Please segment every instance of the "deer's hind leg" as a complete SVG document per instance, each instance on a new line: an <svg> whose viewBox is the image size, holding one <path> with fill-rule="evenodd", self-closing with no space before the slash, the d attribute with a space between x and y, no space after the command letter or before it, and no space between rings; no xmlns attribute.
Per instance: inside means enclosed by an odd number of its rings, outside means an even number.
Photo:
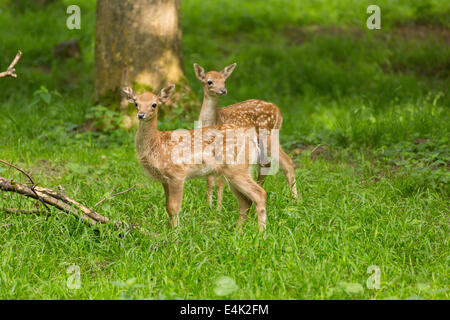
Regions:
<svg viewBox="0 0 450 320"><path fill-rule="evenodd" d="M262 188L263 186L267 175L263 174L262 171L265 170L270 170L270 164L262 165L264 164L259 164L258 166L257 181L257 182Z"/></svg>
<svg viewBox="0 0 450 320"><path fill-rule="evenodd" d="M250 174L249 168L237 169L232 167L227 170L224 173L230 182L230 186L238 191L249 200L253 202L255 205L258 217L258 226L260 232L264 231L266 224L266 193L264 189L255 182L252 178Z"/></svg>
<svg viewBox="0 0 450 320"><path fill-rule="evenodd" d="M296 198L298 197L297 191L296 182L294 171L294 163L290 157L282 150L281 146L280 145L279 151L279 155L280 167L282 168L283 172L287 179L290 190L293 197Z"/></svg>
<svg viewBox="0 0 450 320"><path fill-rule="evenodd" d="M265 139L260 140L260 145L261 151L259 167L258 178L258 182L261 186L264 181L265 177L261 172L264 171L269 174L274 174L278 170L278 166L282 168L283 173L288 181L288 185L292 196L296 199L298 197L295 177L294 167L294 163L290 157L284 152L278 140L276 145L280 146L276 150L272 150L271 136L269 135L267 140L267 148L265 148L263 141ZM269 163L266 155L266 151L268 155L270 155L271 160Z"/></svg>
<svg viewBox="0 0 450 320"><path fill-rule="evenodd" d="M249 211L251 207L252 203L253 202L249 199L236 188L232 185L230 185L230 188L233 193L236 197L238 201L239 207L239 215L238 222L237 226L240 227L244 224L247 219Z"/></svg>

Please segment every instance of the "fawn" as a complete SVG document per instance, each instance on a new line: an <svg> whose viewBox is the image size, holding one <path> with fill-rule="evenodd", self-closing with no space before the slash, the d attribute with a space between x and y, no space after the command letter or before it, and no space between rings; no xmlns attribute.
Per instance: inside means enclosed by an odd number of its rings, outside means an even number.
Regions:
<svg viewBox="0 0 450 320"><path fill-rule="evenodd" d="M228 93L225 87L225 81L231 74L236 66L236 62L226 67L220 72L214 71L205 72L204 68L194 62L194 69L196 77L203 83L204 98L199 118L201 125L209 126L219 124L228 123L237 125L240 127L255 127L258 133L263 129L267 130L270 136L271 130L275 129L280 130L282 123L282 116L279 107L272 103L260 100L253 99L245 101L222 108L218 108L218 97ZM284 174L287 178L292 197L297 198L297 191L294 170L294 163L279 145L278 156L279 162ZM221 206L224 182L221 178L216 179L218 188L217 207L220 211ZM214 177L209 175L207 179L208 189L208 202L212 205L212 196L214 184ZM262 186L266 175L261 174L261 167L258 173L258 183ZM272 152L269 148L269 154ZM271 153L275 156L277 153Z"/></svg>
<svg viewBox="0 0 450 320"><path fill-rule="evenodd" d="M238 162L229 161L223 162L218 154L222 152L227 158L231 155L233 161L235 150L238 146L232 134L241 129L234 124L224 124L191 130L159 131L157 127L157 119L159 106L168 100L175 86L171 85L162 89L158 96L148 91L137 96L130 87L123 88L129 102L136 104L139 123L135 143L139 160L145 171L150 176L163 184L166 198L166 209L172 227L176 227L178 223L178 214L181 208L183 193L183 186L186 179L210 175L223 175L228 180L231 190L237 198L239 206L239 213L238 226L242 226L246 219L251 205L255 203L258 219L258 226L260 231L264 230L266 222L266 191L252 179L250 167L251 168L252 145L257 147L257 137L253 127L254 136L249 139L245 139L245 145L249 152L245 154L244 161ZM187 151L188 155L182 162L176 152L180 150L179 137L186 138L182 150ZM227 137L227 143L221 145L218 137ZM202 138L196 151L195 141L198 137ZM219 142L219 149L212 148L215 142ZM230 139L234 143L228 143Z"/></svg>

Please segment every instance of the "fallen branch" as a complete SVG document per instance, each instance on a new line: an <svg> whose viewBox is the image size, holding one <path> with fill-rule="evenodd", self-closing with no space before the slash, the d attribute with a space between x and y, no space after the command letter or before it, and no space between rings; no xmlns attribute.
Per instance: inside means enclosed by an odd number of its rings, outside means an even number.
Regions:
<svg viewBox="0 0 450 320"><path fill-rule="evenodd" d="M146 232L138 226L132 225L131 226L123 222L112 220L106 217L78 202L52 189L35 186L34 190L28 185L18 183L13 180L2 177L0 177L0 190L2 191L18 193L34 199L39 199L63 212L71 215L93 226L100 224L112 224L115 226L128 228L133 230L137 229L144 234ZM14 213L28 213L18 209L16 210L6 210L7 212Z"/></svg>
<svg viewBox="0 0 450 320"><path fill-rule="evenodd" d="M66 201L60 199L62 196L54 196L58 194L58 193L50 189L43 188L37 187L33 190L30 186L18 183L13 180L5 179L7 178L0 177L0 190L5 191L15 192L26 196L35 199L39 199L52 206L66 213L72 214L72 215L85 221L92 225L96 225L99 221L100 222L106 223L110 221L107 218L103 217L103 219L95 215L89 215L92 213L90 211L86 211L84 207L78 208L75 206L70 205L71 199L67 198Z"/></svg>
<svg viewBox="0 0 450 320"><path fill-rule="evenodd" d="M112 224L115 226L129 228L133 230L137 229L142 233L146 233L143 229L138 226L130 226L124 222L112 220L102 215L79 202L67 197L64 192L58 192L54 190L37 186L31 176L24 170L3 160L0 159L0 162L5 164L17 170L26 175L32 184L31 186L29 185L18 183L11 179L0 177L0 191L15 192L40 201L45 205L49 212L50 212L48 205L52 206L63 212L71 215L93 226L100 224ZM4 210L7 212L14 213L31 213L24 210L14 209ZM117 194L116 195L122 194L135 188L136 186Z"/></svg>
<svg viewBox="0 0 450 320"><path fill-rule="evenodd" d="M6 77L9 76L15 78L17 78L17 74L15 72L15 66L18 62L21 57L22 53L20 50L19 50L16 56L10 65L5 72L0 72L0 78Z"/></svg>

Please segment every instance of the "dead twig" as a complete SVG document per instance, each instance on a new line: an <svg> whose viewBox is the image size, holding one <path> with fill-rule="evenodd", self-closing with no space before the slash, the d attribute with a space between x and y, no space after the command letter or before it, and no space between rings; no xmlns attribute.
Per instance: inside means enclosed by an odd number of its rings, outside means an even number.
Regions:
<svg viewBox="0 0 450 320"><path fill-rule="evenodd" d="M116 188L115 186L111 191L109 195L108 195L104 198L98 202L94 205L94 208L101 204L102 203L106 200L113 197L126 193L136 188L136 185L134 185L128 189L118 193L112 194Z"/></svg>
<svg viewBox="0 0 450 320"><path fill-rule="evenodd" d="M0 162L17 170L23 174L28 178L32 185L35 185L35 183L32 177L32 176L22 169L4 160L0 159Z"/></svg>
<svg viewBox="0 0 450 320"><path fill-rule="evenodd" d="M129 225L121 221L112 220L106 217L76 201L54 190L36 186L34 190L28 185L18 183L13 180L2 177L0 177L0 190L2 191L13 192L21 194L34 199L39 199L63 212L71 215L93 226L101 224L112 224L117 227L122 227L133 230L137 229L144 234L148 233L137 225Z"/></svg>
<svg viewBox="0 0 450 320"><path fill-rule="evenodd" d="M120 221L115 221L110 219L87 207L81 203L66 196L61 186L58 191L47 188L40 187L36 185L32 177L24 170L10 163L0 159L0 162L16 169L28 177L32 185L20 184L11 179L0 177L0 190L3 191L18 193L37 200L41 201L50 213L50 208L46 205L50 205L65 213L72 215L93 226L100 224L112 224L117 227L123 227L134 230L136 229L144 234L148 233L137 225L129 225ZM13 209L3 209L7 212L14 213L34 213L40 210L33 210L29 211L12 208ZM136 187L136 185L126 190L106 197L116 196L130 191Z"/></svg>
<svg viewBox="0 0 450 320"><path fill-rule="evenodd" d="M15 71L15 66L18 62L22 55L22 52L19 50L16 56L10 65L5 72L0 72L0 78L6 77L9 76L15 78L17 78L16 69Z"/></svg>
<svg viewBox="0 0 450 320"><path fill-rule="evenodd" d="M50 205L55 207L60 210L66 213L71 214L80 219L92 225L96 225L98 221L77 208L68 204L69 201L65 202L59 199L52 196L53 193L57 194L53 190L42 188L37 188L33 191L30 186L18 183L12 180L0 177L0 190L5 191L9 191L18 193L34 199L40 199Z"/></svg>

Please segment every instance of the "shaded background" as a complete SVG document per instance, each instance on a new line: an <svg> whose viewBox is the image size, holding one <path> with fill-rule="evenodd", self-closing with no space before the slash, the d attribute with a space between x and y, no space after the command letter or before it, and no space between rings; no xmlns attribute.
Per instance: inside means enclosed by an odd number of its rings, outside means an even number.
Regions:
<svg viewBox="0 0 450 320"><path fill-rule="evenodd" d="M449 5L439 1L380 1L382 29L370 31L365 27L367 1L220 1L212 3L194 1L182 1L183 44L186 75L196 94L202 98L200 84L194 77L192 63L197 62L209 69L220 69L231 62L238 61L238 68L228 82L229 95L220 100L222 106L250 98L257 98L272 101L280 106L285 114L284 144L298 141L337 143L346 146L353 143L373 146L412 138L412 132L419 138L445 130L442 107L449 104L448 90L449 66ZM93 63L95 12L95 1L53 1L47 6L31 5L26 1L3 1L1 19L1 65L7 66L18 48L25 52L19 68L21 73L20 84L10 79L2 81L2 95L8 100L25 99L42 86L51 91L56 90L64 96L64 104L58 108L58 122L78 125L84 121L93 103ZM54 57L53 48L57 43L75 38L81 43L82 58L61 60ZM72 3L80 5L82 12L82 30L67 30L65 8ZM24 100L19 111L29 123L33 119ZM28 126L42 131L55 125L47 112L45 126ZM426 104L435 101L430 110ZM77 108L67 107L75 103ZM2 126L11 125L3 121ZM436 117L429 117L433 111Z"/></svg>

